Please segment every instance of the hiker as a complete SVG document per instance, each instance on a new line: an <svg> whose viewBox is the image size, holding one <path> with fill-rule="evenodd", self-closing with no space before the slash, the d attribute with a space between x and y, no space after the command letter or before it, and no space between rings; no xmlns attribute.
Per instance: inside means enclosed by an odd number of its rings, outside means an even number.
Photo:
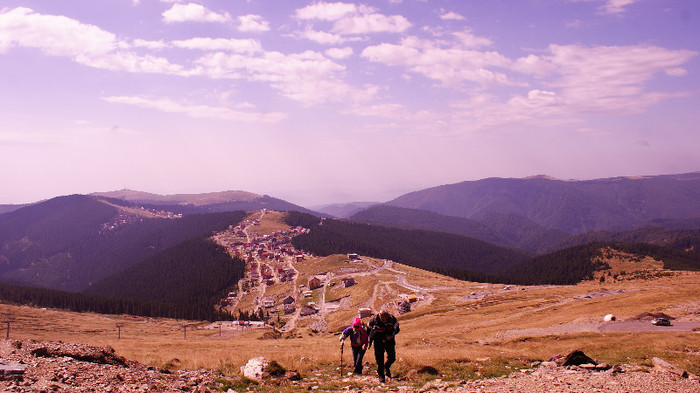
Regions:
<svg viewBox="0 0 700 393"><path fill-rule="evenodd" d="M369 343L367 330L359 317L354 319L352 326L345 328L340 336L341 348L346 337L350 337L350 341L353 355L354 374L361 375L363 367L363 358Z"/></svg>
<svg viewBox="0 0 700 393"><path fill-rule="evenodd" d="M374 351L379 379L381 383L385 383L385 376L391 378L391 373L390 368L396 359L395 348L395 335L399 333L399 321L385 309L370 319L368 324L370 329L369 337L370 341L370 346L374 343ZM383 357L386 351L386 363Z"/></svg>

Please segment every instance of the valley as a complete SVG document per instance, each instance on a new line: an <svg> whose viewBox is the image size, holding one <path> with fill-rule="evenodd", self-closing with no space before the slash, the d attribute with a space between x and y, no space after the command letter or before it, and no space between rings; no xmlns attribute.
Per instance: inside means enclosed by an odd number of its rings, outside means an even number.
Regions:
<svg viewBox="0 0 700 393"><path fill-rule="evenodd" d="M244 384L246 389L265 391L272 385L277 389L296 391L311 389L357 391L370 389L412 391L430 383L436 376L415 372L429 366L438 370L441 386L460 387L460 381L505 375L525 369L523 377L542 368L536 364L578 349L600 362L618 365L631 377L653 369L652 358L660 357L693 374L700 374L700 348L697 340L700 329L700 272L666 271L657 263L609 254L615 274L602 281L598 278L573 285L530 286L493 284L462 281L388 260L345 254L320 257L290 247L290 237L305 230L284 225L284 213L262 210L249 213L237 226L215 233L213 237L233 255L246 258L246 275L235 291L220 303L234 314L261 312L268 323L230 321L208 322L71 312L1 304L0 315L3 321L10 321L8 334L12 340L67 341L101 347L108 346L127 359L164 370L186 370L209 369L222 373L222 378ZM397 351L396 378L378 387L371 353L367 353L364 377L338 376L337 336L363 308L373 312L387 306L401 321ZM252 383L240 379L240 369L250 358L263 356L301 374L301 381ZM673 318L671 327L653 326L646 314L662 313ZM606 314L615 314L615 322L603 322Z"/></svg>

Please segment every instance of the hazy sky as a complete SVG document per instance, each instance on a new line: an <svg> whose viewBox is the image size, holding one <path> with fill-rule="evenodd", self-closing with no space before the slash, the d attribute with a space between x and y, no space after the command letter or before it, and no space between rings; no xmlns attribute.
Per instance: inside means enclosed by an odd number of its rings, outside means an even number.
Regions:
<svg viewBox="0 0 700 393"><path fill-rule="evenodd" d="M0 5L0 203L26 203L61 195L127 188L162 194L241 190L278 197L305 206L331 202L385 201L404 193L441 184L492 177L524 177L541 173L569 180L700 171L700 0L394 0L351 2L275 0L1 0Z"/></svg>

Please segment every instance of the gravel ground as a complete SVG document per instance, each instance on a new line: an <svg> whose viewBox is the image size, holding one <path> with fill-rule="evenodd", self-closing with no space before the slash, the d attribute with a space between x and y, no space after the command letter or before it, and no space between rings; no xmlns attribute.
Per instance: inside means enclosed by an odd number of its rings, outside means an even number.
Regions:
<svg viewBox="0 0 700 393"><path fill-rule="evenodd" d="M7 368L23 368L22 376L10 376L0 372L0 392L217 392L226 390L217 380L221 375L213 370L180 370L169 372L124 359L108 347L100 348L79 344L9 340L0 341L0 360ZM386 385L378 383L376 376L366 375L341 379L344 382L355 382L340 390L347 392L385 392L390 391L410 393L427 392L448 392L455 393L478 392L606 392L614 393L629 392L671 392L700 393L700 379L695 376L684 378L667 371L634 371L636 366L621 366L612 371L592 371L579 367L561 367L552 362L546 362L536 368L514 373L506 377L462 382L433 380L418 388L411 386L409 381L390 380ZM288 389L301 391L318 390L313 380L302 380L284 384ZM268 380L257 388L264 391L266 387L277 390L281 380ZM364 386L357 391L357 383Z"/></svg>

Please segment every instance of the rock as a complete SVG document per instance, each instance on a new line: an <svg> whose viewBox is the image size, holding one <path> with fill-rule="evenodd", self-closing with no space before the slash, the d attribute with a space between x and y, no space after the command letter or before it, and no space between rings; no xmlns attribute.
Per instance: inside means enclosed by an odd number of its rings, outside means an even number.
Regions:
<svg viewBox="0 0 700 393"><path fill-rule="evenodd" d="M652 360L653 366L654 364L655 369L665 372L668 372L680 376L684 378L688 378L688 374L687 371L683 370L660 358L654 357Z"/></svg>
<svg viewBox="0 0 700 393"><path fill-rule="evenodd" d="M265 373L265 369L269 366L269 362L263 357L256 357L250 359L245 366L241 367L241 373L247 378L255 380L260 380L270 375Z"/></svg>
<svg viewBox="0 0 700 393"><path fill-rule="evenodd" d="M597 362L589 357L579 350L575 350L566 356L564 361L563 366L573 366L571 365L579 366L583 364L590 364L597 365Z"/></svg>
<svg viewBox="0 0 700 393"><path fill-rule="evenodd" d="M245 366L241 367L241 373L247 378L258 381L271 376L275 376L277 377L285 375L286 370L275 361L269 362L263 357L256 357L250 359Z"/></svg>
<svg viewBox="0 0 700 393"><path fill-rule="evenodd" d="M291 381L297 381L301 380L301 376L298 372L294 370L290 370L285 373L283 378L286 380Z"/></svg>
<svg viewBox="0 0 700 393"><path fill-rule="evenodd" d="M24 374L27 366L19 363L0 360L0 379L5 380L17 378L21 378Z"/></svg>

